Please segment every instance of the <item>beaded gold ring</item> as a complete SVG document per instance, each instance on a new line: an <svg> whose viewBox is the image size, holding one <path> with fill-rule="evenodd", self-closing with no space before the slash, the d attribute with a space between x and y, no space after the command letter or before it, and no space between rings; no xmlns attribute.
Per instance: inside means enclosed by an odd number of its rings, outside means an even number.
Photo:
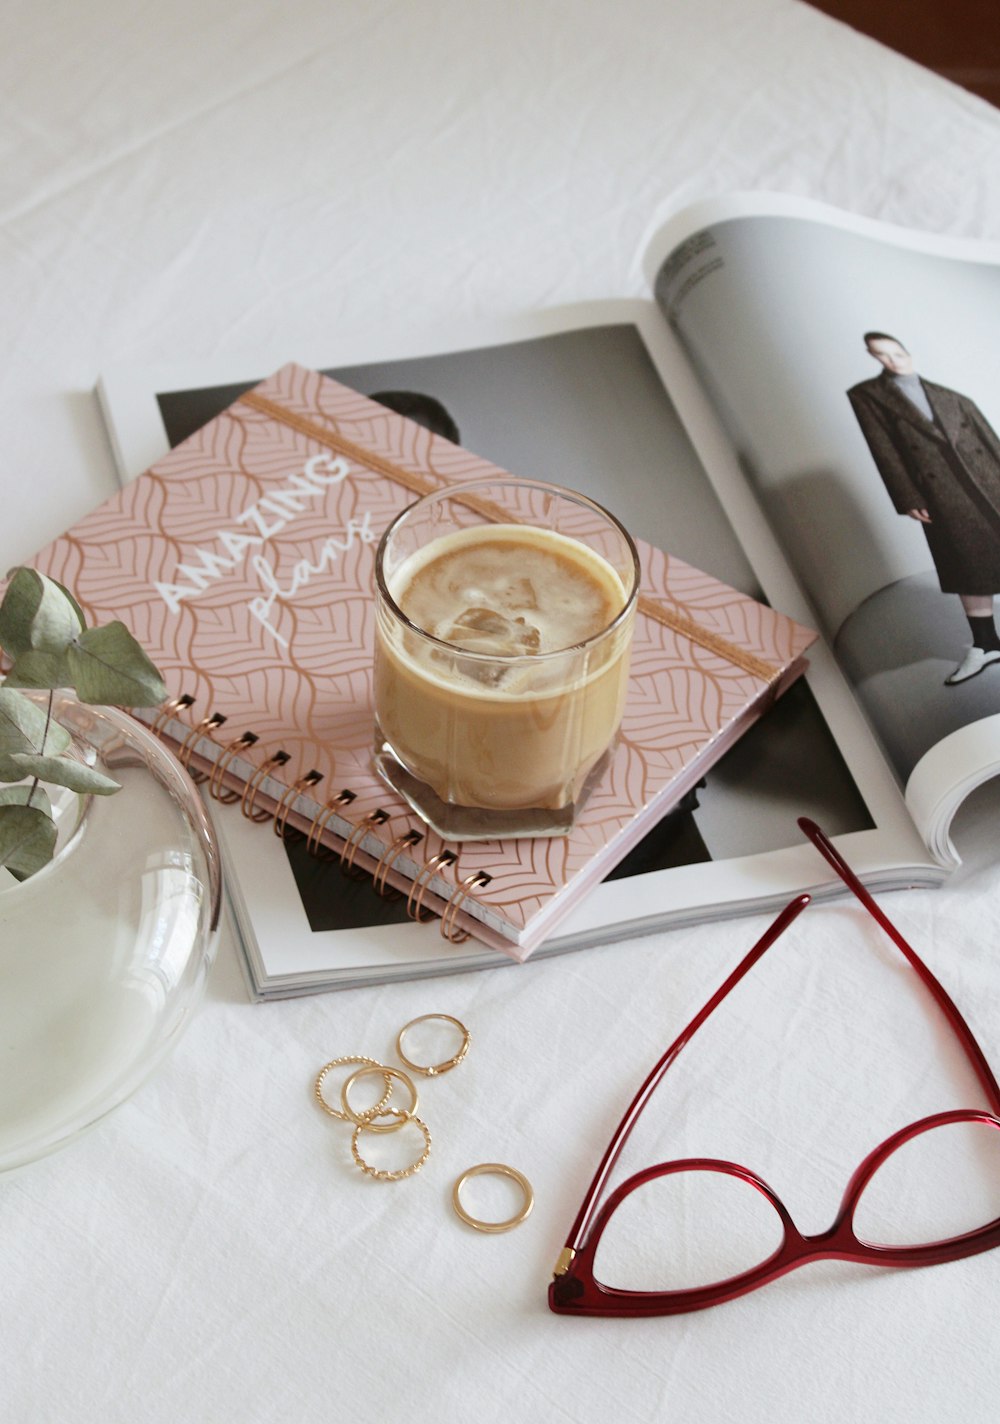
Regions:
<svg viewBox="0 0 1000 1424"><path fill-rule="evenodd" d="M535 1203L533 1190L525 1175L506 1164L486 1162L468 1169L455 1182L452 1195L454 1209L459 1217L473 1229L486 1233L501 1233L514 1228L526 1219ZM496 1223L482 1221L470 1215L463 1205L460 1198L461 1188L468 1179L478 1175L501 1175L512 1179L520 1186L524 1195L524 1203L518 1212L506 1220Z"/></svg>
<svg viewBox="0 0 1000 1424"><path fill-rule="evenodd" d="M379 1110L372 1110L363 1120L358 1122L352 1135L351 1149L354 1160L362 1171L379 1181L394 1181L401 1180L418 1172L431 1153L431 1135L425 1123L411 1112L398 1109L384 1108ZM425 1148L419 1158L405 1168L391 1171L376 1168L367 1163L361 1155L358 1145L358 1139L363 1131L380 1132L397 1131L409 1122L414 1123L420 1130L425 1140ZM371 1120L373 1116L392 1117L399 1119L392 1127L378 1126Z"/></svg>
<svg viewBox="0 0 1000 1424"><path fill-rule="evenodd" d="M441 1013L429 1013L409 1021L399 1032L396 1044L397 1056L410 1070L429 1077L441 1075L458 1066L465 1059L471 1044L471 1036L468 1029L456 1018L450 1015ZM422 1065L412 1061L406 1054L403 1047L403 1040L408 1031L418 1024L433 1020L440 1020L454 1025L461 1032L463 1041L458 1053L451 1058L430 1066Z"/></svg>
<svg viewBox="0 0 1000 1424"><path fill-rule="evenodd" d="M347 1120L359 1125L366 1125L374 1133L386 1133L396 1131L402 1126L402 1121L388 1126L371 1124L372 1117L388 1112L399 1113L398 1109L386 1109L388 1095L373 1107L359 1111L351 1107L349 1099L350 1089L358 1079L380 1072L389 1083L391 1093L392 1079L397 1079L407 1088L411 1096L409 1107L405 1111L408 1116L414 1114L418 1105L417 1090L410 1076L401 1070L375 1063L359 1068L347 1078L341 1088L341 1100Z"/></svg>
<svg viewBox="0 0 1000 1424"><path fill-rule="evenodd" d="M381 1109L388 1103L392 1090L391 1070L386 1068L375 1060L364 1056L349 1055L336 1058L327 1063L320 1071L314 1084L314 1094L319 1105L327 1114L342 1121L357 1121L357 1118L335 1108L326 1099L323 1092L323 1085L327 1076L334 1068L355 1064L361 1065L367 1070L381 1072L386 1086L384 1094L374 1108Z"/></svg>

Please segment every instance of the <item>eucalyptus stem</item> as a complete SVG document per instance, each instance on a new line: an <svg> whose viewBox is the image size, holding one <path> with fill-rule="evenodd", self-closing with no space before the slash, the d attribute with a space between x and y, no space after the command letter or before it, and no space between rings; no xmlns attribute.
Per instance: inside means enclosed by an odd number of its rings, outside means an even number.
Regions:
<svg viewBox="0 0 1000 1424"><path fill-rule="evenodd" d="M46 717L42 737L42 752L46 748L50 726L52 721L54 698L54 689L49 689L46 708ZM25 804L27 808L31 806L33 797L40 783L40 779L36 776L33 780Z"/></svg>

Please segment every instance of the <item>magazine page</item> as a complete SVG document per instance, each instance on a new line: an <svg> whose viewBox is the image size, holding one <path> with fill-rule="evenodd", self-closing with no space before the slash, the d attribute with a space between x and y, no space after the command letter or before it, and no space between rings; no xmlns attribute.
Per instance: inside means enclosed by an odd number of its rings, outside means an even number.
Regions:
<svg viewBox="0 0 1000 1424"><path fill-rule="evenodd" d="M770 195L750 195L698 206L680 215L652 241L647 259L657 301L696 371L820 625L906 792L909 807L928 845L944 858L953 857L947 824L967 790L1000 769L1000 639L995 620L1000 566L1000 397L995 378L995 334L1000 316L1000 252L994 247L909 233L818 205Z"/></svg>
<svg viewBox="0 0 1000 1424"><path fill-rule="evenodd" d="M346 384L424 420L444 421L463 444L506 468L571 485L607 505L643 538L782 610L800 597L775 548L749 499L743 512L728 492L724 503L666 388L672 378L692 380L682 353L671 351L659 312L650 301L550 314L488 345L351 365L325 363L323 369ZM821 648L808 673L711 771L703 784L570 914L540 953L716 913L730 913L786 895L814 882L816 870L796 825L796 816L809 814L843 842L870 881L886 884L932 882L942 874L920 841L895 782L831 658ZM244 371L106 372L100 390L124 474L134 475L257 380L265 364ZM330 879L340 871L328 868L285 878L304 902L336 906ZM302 963L316 967L316 943L306 931L300 938ZM294 975L297 950L286 941L280 973ZM237 867L246 895L258 898L259 878ZM335 936L338 929L320 915L313 935ZM731 460L720 441L714 458Z"/></svg>

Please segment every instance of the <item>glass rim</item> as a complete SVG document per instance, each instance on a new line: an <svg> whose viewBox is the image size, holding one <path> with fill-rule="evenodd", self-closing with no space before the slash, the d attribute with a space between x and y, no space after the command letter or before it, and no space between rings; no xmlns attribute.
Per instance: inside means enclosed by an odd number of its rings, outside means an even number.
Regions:
<svg viewBox="0 0 1000 1424"><path fill-rule="evenodd" d="M620 519L600 503L571 488L532 478L512 475L504 477L484 477L440 487L417 498L396 514L381 536L375 554L375 580L378 594L405 629L431 644L477 662L515 666L523 663L532 666L586 650L609 637L630 617L638 602L640 588L641 566L635 541ZM390 592L383 573L383 559L390 539L397 527L417 506L454 496L476 492L494 485L511 485L553 493L591 509L609 522L623 538L630 558L632 579L623 607L609 623L584 639L547 652L510 654L484 652L468 649L433 634L413 622L400 607ZM515 526L520 522L512 517L509 522Z"/></svg>

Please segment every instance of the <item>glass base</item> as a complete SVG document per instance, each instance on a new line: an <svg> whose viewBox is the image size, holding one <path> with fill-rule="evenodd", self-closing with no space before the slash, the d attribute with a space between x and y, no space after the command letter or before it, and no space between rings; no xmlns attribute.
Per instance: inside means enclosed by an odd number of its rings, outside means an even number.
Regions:
<svg viewBox="0 0 1000 1424"><path fill-rule="evenodd" d="M561 808L526 808L505 810L459 805L443 801L431 787L416 777L403 766L387 742L376 746L373 760L375 769L390 788L403 798L420 819L443 838L450 841L477 841L530 838L550 838L568 835L590 793L602 778L610 762L613 748L606 751L589 774L576 801Z"/></svg>

